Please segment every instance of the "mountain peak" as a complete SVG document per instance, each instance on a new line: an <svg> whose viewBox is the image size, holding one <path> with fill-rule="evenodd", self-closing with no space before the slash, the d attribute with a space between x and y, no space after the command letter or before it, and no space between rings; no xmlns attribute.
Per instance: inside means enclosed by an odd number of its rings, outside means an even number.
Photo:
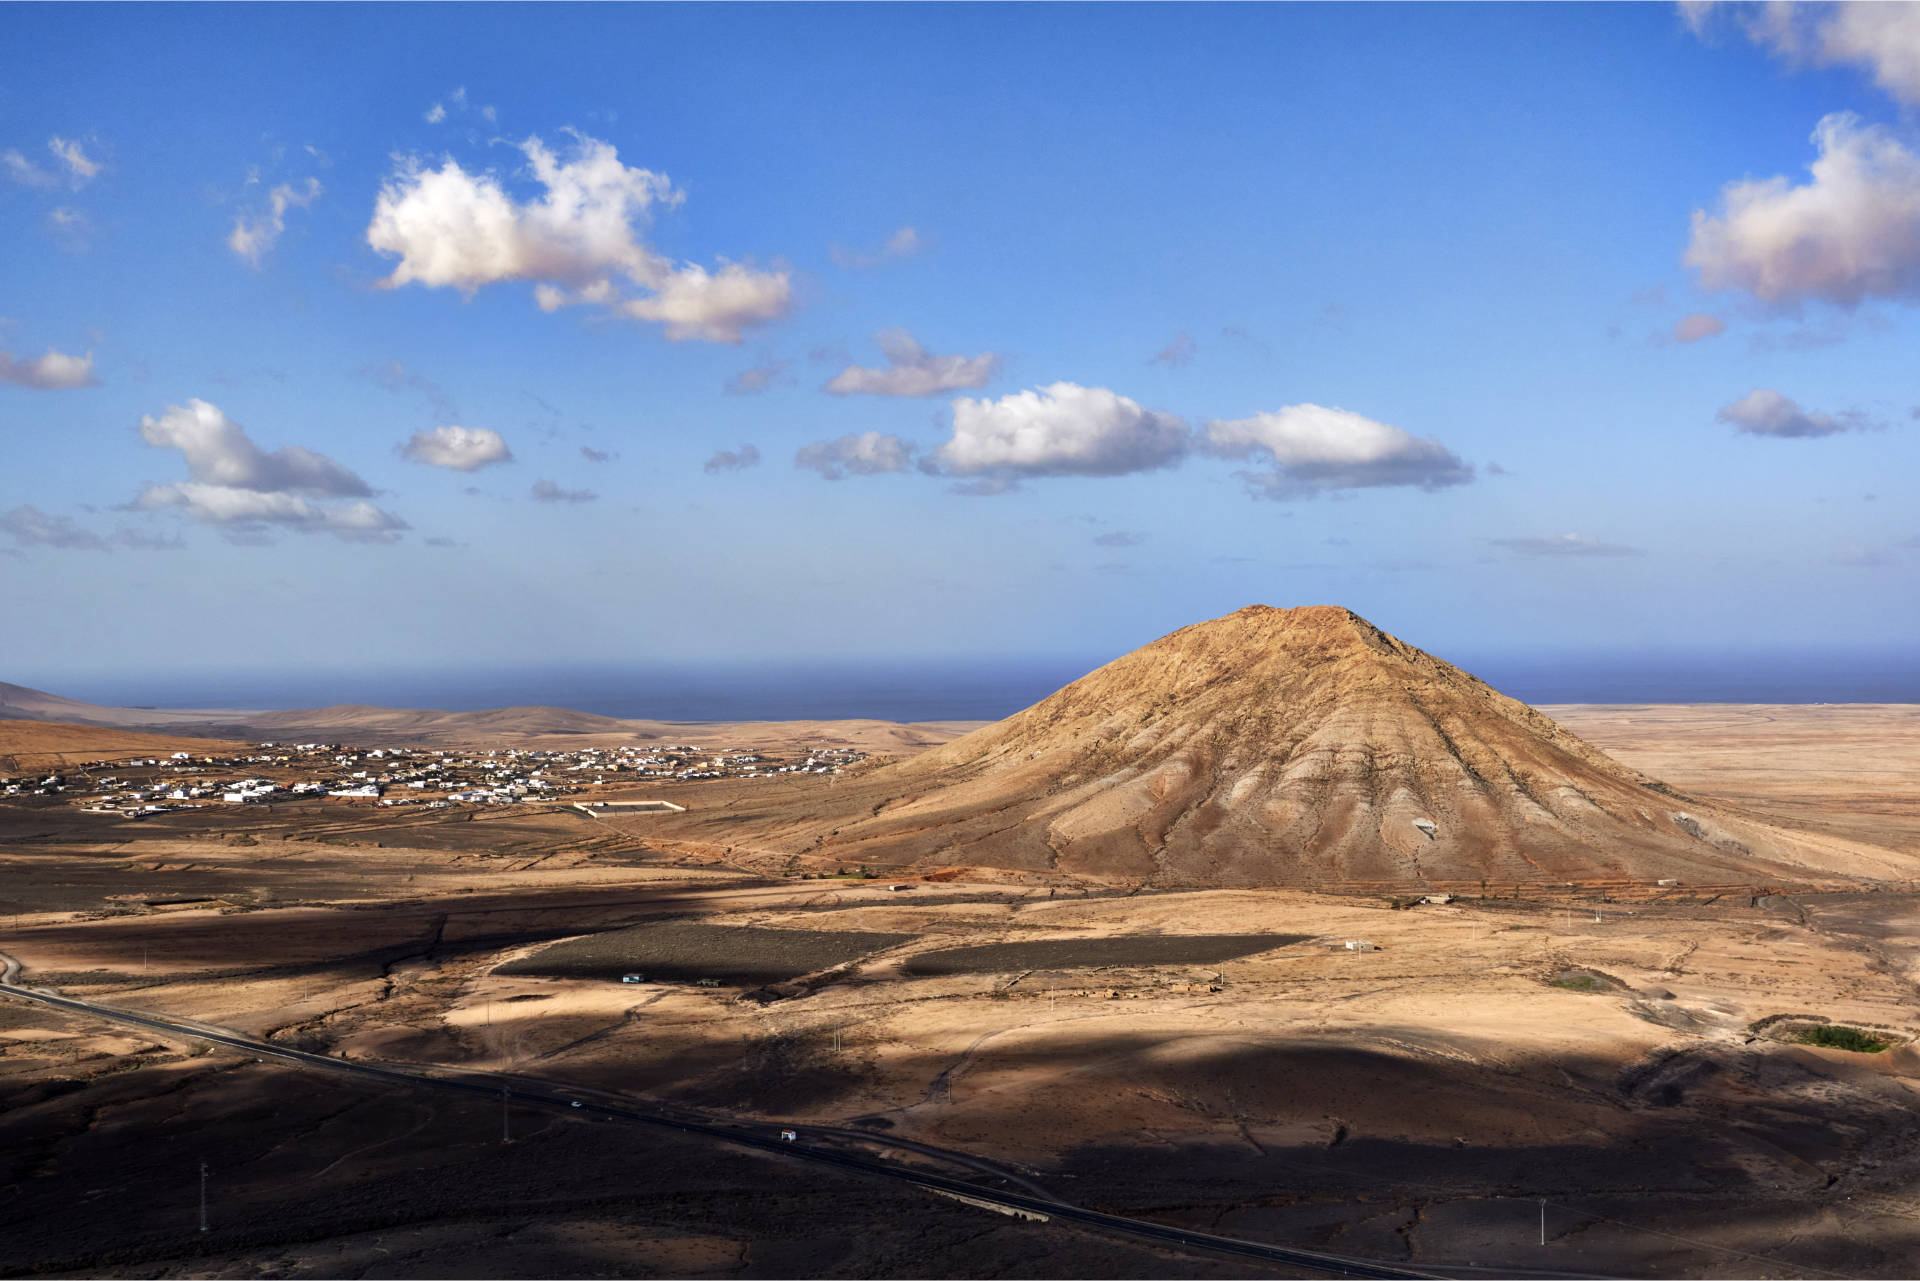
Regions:
<svg viewBox="0 0 1920 1281"><path fill-rule="evenodd" d="M1542 714L1339 606L1251 607L1171 633L1107 664L1020 713L839 790L833 818L801 817L790 830L818 850L871 863L966 863L1181 885L1300 885L1684 879L1723 884L1845 867L1852 851L1699 801L1679 804L1652 780L1609 758Z"/></svg>

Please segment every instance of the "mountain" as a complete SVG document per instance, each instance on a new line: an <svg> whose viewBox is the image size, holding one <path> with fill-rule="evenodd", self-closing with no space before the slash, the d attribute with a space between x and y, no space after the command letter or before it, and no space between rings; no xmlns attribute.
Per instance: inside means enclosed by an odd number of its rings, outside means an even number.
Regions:
<svg viewBox="0 0 1920 1281"><path fill-rule="evenodd" d="M1787 830L1704 800L1684 797L1608 757L1544 715L1339 607L1252 608L1180 630L1112 662L1022 712L911 759L811 795L802 806L749 815L744 801L725 816L737 841L751 823L768 852L817 854L841 863L977 865L1168 885L1402 885L1679 879L1718 884L1824 876L1903 879L1920 875L1920 860L1893 851ZM693 830L701 820L691 811L670 826Z"/></svg>

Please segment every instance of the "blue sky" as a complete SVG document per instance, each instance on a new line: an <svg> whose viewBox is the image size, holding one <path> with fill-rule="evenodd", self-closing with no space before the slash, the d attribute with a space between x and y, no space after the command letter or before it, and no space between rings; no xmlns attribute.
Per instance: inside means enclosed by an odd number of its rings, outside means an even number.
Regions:
<svg viewBox="0 0 1920 1281"><path fill-rule="evenodd" d="M1917 634L1920 316L1920 12L1913 7L1420 6L12 7L0 8L0 600L0 678L66 686L113 673L844 656L1109 655L1248 603L1342 603L1437 653L1900 647Z"/></svg>

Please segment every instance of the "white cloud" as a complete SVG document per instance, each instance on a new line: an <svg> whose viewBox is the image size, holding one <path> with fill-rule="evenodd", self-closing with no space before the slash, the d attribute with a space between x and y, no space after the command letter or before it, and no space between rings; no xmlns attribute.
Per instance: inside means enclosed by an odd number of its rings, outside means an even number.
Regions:
<svg viewBox="0 0 1920 1281"><path fill-rule="evenodd" d="M4 165L9 177L15 182L26 186L47 187L57 185L58 180L56 176L36 165L17 149L10 148L0 153L0 165Z"/></svg>
<svg viewBox="0 0 1920 1281"><path fill-rule="evenodd" d="M147 487L132 503L137 510L177 509L202 523L232 527L245 542L258 542L269 527L285 527L301 532L328 532L348 542L391 542L410 527L404 521L364 500L329 507L292 492L264 491L192 481Z"/></svg>
<svg viewBox="0 0 1920 1281"><path fill-rule="evenodd" d="M709 474L747 469L756 465L761 461L761 453L754 444L742 444L738 450L719 449L703 464L703 470Z"/></svg>
<svg viewBox="0 0 1920 1281"><path fill-rule="evenodd" d="M649 282L656 291L652 297L629 299L618 310L632 318L663 323L668 339L678 341L694 338L717 343L738 343L745 328L772 322L784 316L791 306L791 282L787 271L768 273L722 259L720 270L712 273L691 262Z"/></svg>
<svg viewBox="0 0 1920 1281"><path fill-rule="evenodd" d="M903 472L911 466L914 446L897 436L871 431L861 434L845 434L833 440L811 443L795 453L796 468L815 470L828 480L840 480L845 474L870 475Z"/></svg>
<svg viewBox="0 0 1920 1281"><path fill-rule="evenodd" d="M432 124L440 123L446 119L447 113L444 104L435 102L423 116L426 122Z"/></svg>
<svg viewBox="0 0 1920 1281"><path fill-rule="evenodd" d="M1769 303L1786 305L1815 298L1850 307L1870 297L1901 299L1920 296L1920 159L1883 127L1864 125L1849 112L1824 116L1812 135L1820 154L1810 167L1812 181L1796 187L1784 176L1730 183L1724 188L1722 216L1695 210L1686 261L1709 289L1742 289Z"/></svg>
<svg viewBox="0 0 1920 1281"><path fill-rule="evenodd" d="M589 490L567 490L550 480L541 479L534 482L530 489L530 495L536 501L547 503L581 503L595 501L599 495Z"/></svg>
<svg viewBox="0 0 1920 1281"><path fill-rule="evenodd" d="M1676 342L1689 343L1700 341L1723 333L1726 328L1725 322L1717 316L1707 313L1693 313L1683 317L1676 323L1673 336Z"/></svg>
<svg viewBox="0 0 1920 1281"><path fill-rule="evenodd" d="M1521 555L1550 557L1612 558L1641 556L1645 553L1638 548L1603 541L1586 534L1571 533L1549 536L1496 538L1489 540L1492 544Z"/></svg>
<svg viewBox="0 0 1920 1281"><path fill-rule="evenodd" d="M288 209L309 207L324 191L317 179L309 177L301 187L281 183L270 190L267 211L251 215L243 213L237 216L227 242L232 252L257 268L265 254L272 248L285 229L285 216Z"/></svg>
<svg viewBox="0 0 1920 1281"><path fill-rule="evenodd" d="M884 370L849 365L826 384L823 390L836 395L860 394L913 397L934 395L954 390L980 388L992 380L1002 358L996 353L988 352L972 357L935 355L925 350L907 329L892 329L876 334L875 341L889 365Z"/></svg>
<svg viewBox="0 0 1920 1281"><path fill-rule="evenodd" d="M49 139L48 147L62 167L67 171L69 184L76 188L84 185L99 174L101 166L86 155L80 142L55 136Z"/></svg>
<svg viewBox="0 0 1920 1281"><path fill-rule="evenodd" d="M952 475L983 477L1003 488L1025 476L1112 476L1173 466L1184 458L1192 445L1188 426L1177 416L1151 411L1107 389L1059 382L996 400L963 398L953 401L953 437L936 452L939 466Z"/></svg>
<svg viewBox="0 0 1920 1281"><path fill-rule="evenodd" d="M1296 405L1244 419L1208 422L1205 436L1207 450L1224 457L1245 458L1265 454L1275 466L1271 474L1241 473L1256 493L1273 498L1300 497L1318 492L1393 486L1413 486L1430 491L1471 481L1474 472L1436 438L1417 438L1401 428L1376 421L1345 409L1309 404Z"/></svg>
<svg viewBox="0 0 1920 1281"><path fill-rule="evenodd" d="M926 248L926 242L912 225L900 227L890 235L877 252L866 252L847 249L837 244L830 246L829 255L835 265L845 270L870 270L889 261L915 256Z"/></svg>
<svg viewBox="0 0 1920 1281"><path fill-rule="evenodd" d="M1920 4L1848 0L1838 3L1796 3L1791 0L1773 0L1764 4L1731 4L1700 0L1682 0L1680 11L1695 35L1707 36L1716 14L1729 12L1749 40L1795 65L1852 65L1869 72L1874 82L1891 96L1909 104L1920 103Z"/></svg>
<svg viewBox="0 0 1920 1281"><path fill-rule="evenodd" d="M100 173L102 165L87 156L81 141L54 136L46 144L56 163L55 169L43 168L15 148L0 152L0 165L4 165L9 177L19 184L44 188L60 185L63 180L74 189L82 187Z"/></svg>
<svg viewBox="0 0 1920 1281"><path fill-rule="evenodd" d="M71 389L98 385L92 374L93 357L91 351L81 357L50 350L40 357L32 359L17 358L4 351L0 351L0 383L42 390Z"/></svg>
<svg viewBox="0 0 1920 1281"><path fill-rule="evenodd" d="M363 479L329 457L292 445L268 453L260 449L239 425L228 418L217 406L195 398L184 407L170 406L163 415L142 417L140 431L147 444L181 450L193 481L255 491L286 491L333 497L367 496L372 492Z"/></svg>
<svg viewBox="0 0 1920 1281"><path fill-rule="evenodd" d="M792 305L791 277L786 270L766 272L722 259L717 271L689 263L677 266L648 247L642 236L656 204L676 205L682 198L665 175L622 164L611 145L574 132L574 145L564 158L533 136L517 144L545 194L525 202L515 200L492 173L469 173L451 158L432 170L404 158L381 188L366 237L373 250L400 260L382 285L390 289L411 283L456 289L469 296L483 285L515 280L534 283L536 300L544 311L579 304L603 305L620 315L664 324L668 338L738 342L744 329L780 318Z"/></svg>
<svg viewBox="0 0 1920 1281"><path fill-rule="evenodd" d="M1770 437L1789 438L1819 437L1872 426L1864 415L1854 412L1832 415L1804 409L1791 399L1774 390L1758 389L1722 408L1715 414L1718 420L1732 425L1741 433Z"/></svg>
<svg viewBox="0 0 1920 1281"><path fill-rule="evenodd" d="M193 398L185 407L173 406L160 416L143 416L140 431L147 444L181 451L191 480L146 486L130 505L135 510L177 510L194 519L229 529L229 537L245 542L263 542L270 527L285 527L301 532L327 532L349 541L388 542L410 527L403 520L363 499L372 491L362 478L329 457L292 445L269 452L261 450L242 429L213 404ZM321 500L357 497L360 501L334 505Z"/></svg>
<svg viewBox="0 0 1920 1281"><path fill-rule="evenodd" d="M513 456L502 437L491 429L447 425L414 433L401 451L403 456L415 462L465 472L471 472L492 464L511 461Z"/></svg>

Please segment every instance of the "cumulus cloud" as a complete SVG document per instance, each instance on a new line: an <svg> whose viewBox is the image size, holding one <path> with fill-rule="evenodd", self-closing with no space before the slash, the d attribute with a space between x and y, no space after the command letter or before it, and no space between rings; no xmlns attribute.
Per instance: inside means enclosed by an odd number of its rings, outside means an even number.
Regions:
<svg viewBox="0 0 1920 1281"><path fill-rule="evenodd" d="M996 400L963 398L953 401L953 437L937 450L937 466L950 475L979 477L988 483L972 492L998 492L1023 478L1049 476L1113 476L1174 466L1187 455L1192 441L1186 422L1173 415L1150 411L1111 390L1058 382L1042 388L1015 393Z"/></svg>
<svg viewBox="0 0 1920 1281"><path fill-rule="evenodd" d="M803 447L795 454L796 468L815 470L827 480L840 480L847 474L870 475L903 472L910 468L915 447L898 436L870 431L862 434L845 434L833 440L816 442Z"/></svg>
<svg viewBox="0 0 1920 1281"><path fill-rule="evenodd" d="M1725 322L1717 316L1707 313L1693 313L1683 317L1676 323L1673 334L1675 341L1682 343L1692 343L1724 333L1726 327Z"/></svg>
<svg viewBox="0 0 1920 1281"><path fill-rule="evenodd" d="M1163 348L1152 357L1149 362L1163 364L1173 368L1182 367L1192 362L1197 353L1197 344L1187 332L1180 332Z"/></svg>
<svg viewBox="0 0 1920 1281"><path fill-rule="evenodd" d="M1603 541L1585 534L1572 532L1549 536L1495 538L1488 541L1494 545L1520 555L1544 557L1616 558L1641 556L1645 553L1637 548Z"/></svg>
<svg viewBox="0 0 1920 1281"><path fill-rule="evenodd" d="M36 359L17 358L4 351L0 351L0 383L41 390L72 389L98 385L92 374L93 358L91 351L81 357L50 350Z"/></svg>
<svg viewBox="0 0 1920 1281"><path fill-rule="evenodd" d="M404 457L419 463L465 472L471 472L492 464L512 461L513 456L502 437L491 429L448 425L414 433L401 451Z"/></svg>
<svg viewBox="0 0 1920 1281"><path fill-rule="evenodd" d="M1920 159L1883 127L1866 125L1849 112L1824 116L1812 135L1820 156L1810 165L1811 181L1796 187L1784 176L1730 183L1723 190L1723 211L1718 217L1697 209L1685 258L1706 288L1742 290L1777 306L1819 299L1850 308L1869 298L1903 299L1920 296Z"/></svg>
<svg viewBox="0 0 1920 1281"><path fill-rule="evenodd" d="M285 527L301 532L328 532L346 541L389 542L409 527L403 520L365 500L334 506L317 503L297 493L259 490L191 482L149 486L132 502L133 509L149 511L175 509L203 523L231 527L231 540L250 544L264 541L270 527Z"/></svg>
<svg viewBox="0 0 1920 1281"><path fill-rule="evenodd" d="M246 542L261 542L273 526L304 532L327 532L348 541L389 542L409 527L405 521L363 499L373 492L361 477L332 459L294 444L266 452L216 406L194 398L185 407L173 406L160 416L143 416L139 432L149 445L180 451L191 480L146 486L131 504L134 510L178 510L192 519L228 528L230 536ZM350 503L327 502L345 498L361 499Z"/></svg>
<svg viewBox="0 0 1920 1281"><path fill-rule="evenodd" d="M1791 399L1774 390L1756 389L1744 397L1721 408L1716 415L1717 420L1733 425L1738 432L1765 437L1820 437L1868 427L1872 425L1865 415L1852 411L1834 415L1804 409Z"/></svg>
<svg viewBox="0 0 1920 1281"><path fill-rule="evenodd" d="M582 445L579 449L581 456L587 460L599 464L609 463L617 459L619 455L615 452L605 451Z"/></svg>
<svg viewBox="0 0 1920 1281"><path fill-rule="evenodd" d="M595 501L599 495L589 490L567 490L550 480L541 479L534 482L530 491L531 497L536 501L547 503L581 503Z"/></svg>
<svg viewBox="0 0 1920 1281"><path fill-rule="evenodd" d="M858 394L913 397L934 395L954 390L984 387L996 375L1001 357L989 351L973 357L941 356L928 352L906 329L890 329L875 335L875 341L889 365L884 370L849 365L826 384L823 390L840 396Z"/></svg>
<svg viewBox="0 0 1920 1281"><path fill-rule="evenodd" d="M762 457L758 448L751 444L742 444L738 450L719 449L703 464L703 470L709 474L741 470L757 465Z"/></svg>
<svg viewBox="0 0 1920 1281"><path fill-rule="evenodd" d="M792 361L769 357L762 359L760 364L742 371L728 379L724 389L730 394L745 395L761 393L776 385L787 385L794 381L790 373Z"/></svg>
<svg viewBox="0 0 1920 1281"><path fill-rule="evenodd" d="M374 251L400 260L381 285L453 288L469 296L482 286L507 281L531 281L539 307L550 312L571 305L603 305L616 315L662 324L669 339L738 343L745 329L781 318L793 303L789 271L764 272L723 258L715 271L693 263L675 264L652 250L642 237L656 205L677 205L683 198L665 175L622 164L613 145L574 132L572 149L560 156L534 136L517 143L544 194L525 202L514 199L492 173L470 173L449 157L436 170L404 158L382 186L366 236Z"/></svg>
<svg viewBox="0 0 1920 1281"><path fill-rule="evenodd" d="M869 270L891 261L915 256L925 249L925 242L913 226L909 225L897 229L876 252L865 252L847 249L837 244L830 246L830 256L835 265L845 270Z"/></svg>
<svg viewBox="0 0 1920 1281"><path fill-rule="evenodd" d="M1471 482L1474 471L1434 437L1419 438L1398 427L1376 421L1344 409L1306 403L1242 419L1207 423L1204 443L1207 451L1226 458L1264 457L1274 465L1271 473L1240 473L1257 495L1279 499L1306 496L1319 492L1408 485L1429 491Z"/></svg>
<svg viewBox="0 0 1920 1281"><path fill-rule="evenodd" d="M1846 0L1840 3L1796 3L1791 0L1774 0L1765 4L1719 4L1697 0L1682 0L1682 14L1695 34L1706 35L1717 14L1728 12L1749 40L1795 65L1853 65L1868 72L1880 88L1903 103L1920 103L1920 5Z"/></svg>
<svg viewBox="0 0 1920 1281"><path fill-rule="evenodd" d="M243 213L237 216L227 241L229 249L256 269L284 231L287 209L308 207L324 192L317 179L309 177L303 185L278 184L270 190L266 211L251 214Z"/></svg>
<svg viewBox="0 0 1920 1281"><path fill-rule="evenodd" d="M232 421L217 406L195 398L184 407L172 406L161 416L143 415L140 430L143 439L152 446L178 449L185 458L192 480L210 485L254 491L288 491L327 497L368 496L372 491L359 476L332 459L293 444L271 452L262 451L238 424Z"/></svg>

